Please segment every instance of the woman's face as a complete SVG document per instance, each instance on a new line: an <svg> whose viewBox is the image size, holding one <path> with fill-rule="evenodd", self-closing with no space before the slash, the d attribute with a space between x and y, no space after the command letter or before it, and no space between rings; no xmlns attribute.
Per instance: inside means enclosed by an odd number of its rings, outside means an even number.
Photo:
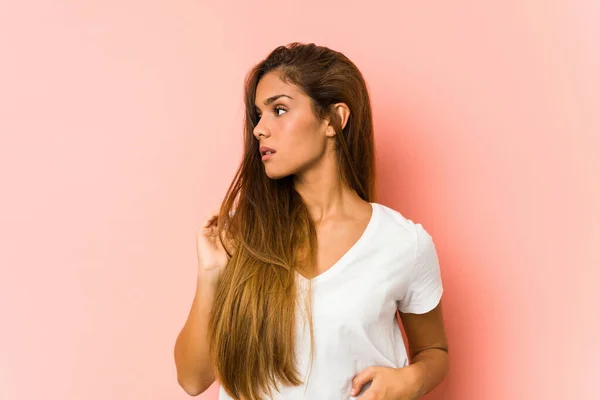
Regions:
<svg viewBox="0 0 600 400"><path fill-rule="evenodd" d="M258 123L253 132L259 143L259 147L265 146L274 149L274 153L265 157L261 155L267 176L272 179L277 179L301 173L316 165L332 148L334 132L326 120L318 122L312 111L310 98L293 85L287 84L280 79L277 72L272 71L262 77L257 86L255 105L259 118Z"/></svg>

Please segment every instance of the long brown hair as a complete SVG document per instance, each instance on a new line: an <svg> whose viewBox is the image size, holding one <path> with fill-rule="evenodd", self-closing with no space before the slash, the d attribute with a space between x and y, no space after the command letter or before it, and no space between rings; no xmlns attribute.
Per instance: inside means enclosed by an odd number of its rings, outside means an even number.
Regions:
<svg viewBox="0 0 600 400"><path fill-rule="evenodd" d="M374 201L375 189L374 143L371 105L366 84L358 68L343 54L322 46L294 42L274 49L266 58L251 69L245 80L244 157L222 203L219 215L219 233L235 246L227 246L230 259L222 274L215 296L209 324L210 352L216 376L227 393L235 399L258 400L273 396L272 388L278 389L278 383L297 386L303 383L298 372L295 355L296 273L301 270L311 279L316 255L316 231L305 204L294 188L292 175L279 179L270 179L265 173L258 149L258 142L253 133L258 120L255 103L257 85L262 76L271 71L277 71L281 79L298 87L311 99L313 113L318 120L330 119L336 131L336 152L341 179L365 201ZM339 117L331 105L344 102L351 111L343 131ZM312 361L313 349L312 315L308 306Z"/></svg>

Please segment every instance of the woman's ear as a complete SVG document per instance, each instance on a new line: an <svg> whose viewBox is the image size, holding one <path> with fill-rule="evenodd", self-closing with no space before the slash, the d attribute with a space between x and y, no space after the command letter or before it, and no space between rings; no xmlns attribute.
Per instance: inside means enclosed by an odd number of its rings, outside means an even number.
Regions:
<svg viewBox="0 0 600 400"><path fill-rule="evenodd" d="M341 123L341 127L342 131L344 129L346 125L351 112L350 111L349 107L344 103L339 103L334 107L336 107L336 111L338 114L340 118Z"/></svg>
<svg viewBox="0 0 600 400"><path fill-rule="evenodd" d="M342 131L344 129L347 123L348 119L350 115L350 110L345 103L337 103L331 106L337 115L337 119L339 122ZM335 130L330 120L327 130L327 136L330 137L335 136Z"/></svg>

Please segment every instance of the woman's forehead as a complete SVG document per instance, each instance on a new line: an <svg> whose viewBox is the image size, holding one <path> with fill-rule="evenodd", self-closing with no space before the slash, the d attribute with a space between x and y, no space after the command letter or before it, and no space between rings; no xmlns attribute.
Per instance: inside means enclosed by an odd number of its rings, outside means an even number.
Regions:
<svg viewBox="0 0 600 400"><path fill-rule="evenodd" d="M255 97L255 106L260 108L260 107L268 105L278 99L284 99L290 101L294 101L299 99L305 95L295 85L286 83L278 77L269 77L265 76L258 84Z"/></svg>

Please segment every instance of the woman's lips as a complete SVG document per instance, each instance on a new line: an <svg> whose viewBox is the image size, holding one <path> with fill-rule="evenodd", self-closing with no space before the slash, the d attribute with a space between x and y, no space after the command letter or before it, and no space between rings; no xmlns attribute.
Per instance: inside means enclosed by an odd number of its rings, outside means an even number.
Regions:
<svg viewBox="0 0 600 400"><path fill-rule="evenodd" d="M260 153L262 157L262 161L265 161L271 158L271 157L275 152L275 150L271 148L265 146L261 146L259 149Z"/></svg>
<svg viewBox="0 0 600 400"><path fill-rule="evenodd" d="M266 161L270 159L275 153L274 152L269 154L264 154L262 157L262 161Z"/></svg>

